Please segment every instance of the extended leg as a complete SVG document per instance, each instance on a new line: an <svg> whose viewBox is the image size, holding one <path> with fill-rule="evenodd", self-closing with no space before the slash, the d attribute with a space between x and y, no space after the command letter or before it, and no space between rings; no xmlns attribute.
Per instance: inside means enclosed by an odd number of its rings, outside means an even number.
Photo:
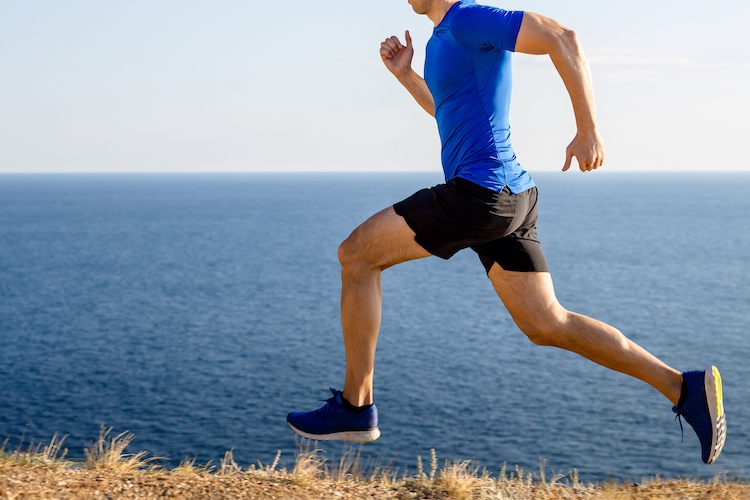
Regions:
<svg viewBox="0 0 750 500"><path fill-rule="evenodd" d="M382 305L381 272L388 267L407 261L430 256L431 255L414 241L414 232L409 228L404 219L390 207L376 214L362 224L340 245L338 253L342 268L341 316L346 354L346 379L342 393L345 399L356 407L373 403L372 390L375 351L380 326Z"/></svg>
<svg viewBox="0 0 750 500"><path fill-rule="evenodd" d="M680 397L682 374L664 363L630 340L616 329L602 322L564 309L557 301L549 273L525 273L505 271L496 263L489 272L489 277L495 289L518 326L535 344L559 347L579 354L601 365L637 378L654 387L676 405Z"/></svg>

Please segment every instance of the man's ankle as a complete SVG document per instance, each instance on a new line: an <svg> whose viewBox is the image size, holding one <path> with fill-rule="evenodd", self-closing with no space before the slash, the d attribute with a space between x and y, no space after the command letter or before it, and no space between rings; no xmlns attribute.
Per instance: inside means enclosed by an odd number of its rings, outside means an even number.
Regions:
<svg viewBox="0 0 750 500"><path fill-rule="evenodd" d="M345 409L351 413L355 414L359 414L364 412L368 410L373 404L369 404L361 406L356 406L352 404L341 394L342 405Z"/></svg>

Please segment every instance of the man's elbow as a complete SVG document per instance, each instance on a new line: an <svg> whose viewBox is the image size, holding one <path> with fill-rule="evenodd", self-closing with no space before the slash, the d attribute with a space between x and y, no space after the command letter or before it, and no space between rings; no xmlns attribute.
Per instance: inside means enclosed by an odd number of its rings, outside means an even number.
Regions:
<svg viewBox="0 0 750 500"><path fill-rule="evenodd" d="M556 50L563 53L567 53L571 51L577 51L580 45L577 33L573 30L560 26L559 30L556 37L553 45Z"/></svg>

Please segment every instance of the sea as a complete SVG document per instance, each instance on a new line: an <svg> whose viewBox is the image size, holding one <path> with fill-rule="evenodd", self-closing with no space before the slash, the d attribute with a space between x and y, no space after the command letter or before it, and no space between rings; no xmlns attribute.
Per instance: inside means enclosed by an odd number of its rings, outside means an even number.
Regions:
<svg viewBox="0 0 750 500"><path fill-rule="evenodd" d="M296 452L308 445L295 438L284 421L289 410L313 410L344 382L344 355L339 313L340 283L337 246L367 216L441 180L439 173L271 173L267 174L8 174L0 176L0 441L8 452L64 435L68 457L82 458L103 427L135 434L128 452L144 450L168 468L186 458L218 466L228 449L241 467L272 463L280 450L279 467L293 467ZM382 438L363 447L319 442L321 452L334 466L342 455L359 454L362 467L386 467L401 474L414 474L419 455L427 465L433 448L439 463L468 460L496 475L504 464L532 473L565 474L576 468L582 481L637 481L658 475L664 478L750 478L750 173L579 173L534 174L540 193L539 233L560 302L567 308L607 322L670 365L684 371L717 365L723 375L728 434L725 450L714 465L702 464L698 439L685 422L683 435L668 400L646 384L603 368L567 351L533 345L517 328L493 290L476 255L469 249L446 261L435 257L402 264L383 272L383 319L376 360L375 388Z"/></svg>

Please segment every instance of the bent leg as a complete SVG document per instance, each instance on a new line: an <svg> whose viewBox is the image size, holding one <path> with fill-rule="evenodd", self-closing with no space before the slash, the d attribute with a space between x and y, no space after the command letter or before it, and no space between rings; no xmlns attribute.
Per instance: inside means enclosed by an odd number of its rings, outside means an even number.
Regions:
<svg viewBox="0 0 750 500"><path fill-rule="evenodd" d="M415 234L393 208L389 207L374 215L354 230L350 236L340 245L338 254L342 269L341 317L346 355L346 379L342 393L345 399L356 407L372 403L372 388L375 352L381 319L382 300L381 273L384 269L403 262L430 256L414 239Z"/></svg>
<svg viewBox="0 0 750 500"><path fill-rule="evenodd" d="M676 405L680 396L682 375L627 338L618 330L602 322L564 309L556 299L550 273L526 273L505 271L495 263L488 274L496 291L518 326L535 344L554 346L577 353L603 366L639 379L654 387Z"/></svg>

